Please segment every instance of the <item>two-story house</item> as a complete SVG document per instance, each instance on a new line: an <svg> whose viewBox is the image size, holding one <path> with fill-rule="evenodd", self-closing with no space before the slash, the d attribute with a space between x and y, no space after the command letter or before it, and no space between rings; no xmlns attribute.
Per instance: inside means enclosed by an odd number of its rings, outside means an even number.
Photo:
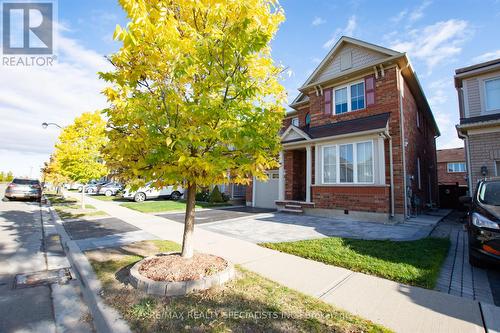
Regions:
<svg viewBox="0 0 500 333"><path fill-rule="evenodd" d="M445 149L437 150L438 187L439 185L439 206L442 208L462 208L458 198L461 196L466 196L468 188L467 183L467 169L465 159L465 151L463 146L458 148Z"/></svg>
<svg viewBox="0 0 500 333"><path fill-rule="evenodd" d="M486 177L500 176L500 59L494 60L462 68L456 70L455 84L458 94L459 101L460 123L457 127L458 136L465 140L466 158L470 191L473 192L479 179Z"/></svg>
<svg viewBox="0 0 500 333"><path fill-rule="evenodd" d="M283 124L279 170L269 171L269 181L263 182L254 180L247 190L247 204L257 207L276 207L284 211L323 216L347 216L357 219L376 221L401 220L437 203L437 176L435 138L440 134L428 103L412 66L406 54L348 37L342 37L299 89L300 93L290 106L293 110L288 112Z"/></svg>

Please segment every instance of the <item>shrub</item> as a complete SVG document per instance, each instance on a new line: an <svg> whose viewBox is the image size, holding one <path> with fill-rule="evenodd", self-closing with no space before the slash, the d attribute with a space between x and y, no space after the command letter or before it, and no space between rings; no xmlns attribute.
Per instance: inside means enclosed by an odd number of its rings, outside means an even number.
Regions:
<svg viewBox="0 0 500 333"><path fill-rule="evenodd" d="M209 198L209 191L205 189L197 193L196 192L195 200L201 202L208 202Z"/></svg>
<svg viewBox="0 0 500 333"><path fill-rule="evenodd" d="M209 201L211 203L219 203L224 202L223 197L217 185L216 185L210 194Z"/></svg>

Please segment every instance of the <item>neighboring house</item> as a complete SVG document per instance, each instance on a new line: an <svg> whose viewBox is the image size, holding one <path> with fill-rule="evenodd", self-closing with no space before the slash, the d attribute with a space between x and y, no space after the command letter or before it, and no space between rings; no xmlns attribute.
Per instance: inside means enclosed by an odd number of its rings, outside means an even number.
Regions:
<svg viewBox="0 0 500 333"><path fill-rule="evenodd" d="M485 177L500 176L500 59L494 60L463 68L457 69L455 77L455 86L458 93L459 101L460 123L457 127L458 136L465 140L466 157L469 185L471 192L475 190L477 181Z"/></svg>
<svg viewBox="0 0 500 333"><path fill-rule="evenodd" d="M270 170L268 182L255 181L247 193L247 204L257 207L274 207L287 211L322 216L349 215L354 218L376 221L401 220L437 203L437 175L435 141L439 131L423 91L406 54L348 37L342 37L299 90L300 94L292 103L283 124L282 139L281 166L279 170Z"/></svg>
<svg viewBox="0 0 500 333"><path fill-rule="evenodd" d="M457 148L437 150L437 160L439 192L439 203L441 208L460 208L459 197L466 195L468 189L467 182L467 177L465 157L465 152L463 147Z"/></svg>

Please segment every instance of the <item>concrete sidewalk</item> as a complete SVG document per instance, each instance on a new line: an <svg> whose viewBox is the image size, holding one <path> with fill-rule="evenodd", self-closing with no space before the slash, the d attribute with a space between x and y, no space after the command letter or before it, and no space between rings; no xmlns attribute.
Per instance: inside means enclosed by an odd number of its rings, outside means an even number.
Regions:
<svg viewBox="0 0 500 333"><path fill-rule="evenodd" d="M252 243L199 228L195 228L195 248L200 251L222 256L233 262L293 289L319 298L333 305L399 332L484 332L483 322L480 307L478 302L430 290L414 287L324 264L264 248ZM180 242L182 238L183 225L166 219L138 212L110 203L89 198L88 202L107 213L162 239ZM489 323L492 332L500 317L499 308L495 307L485 311L485 322Z"/></svg>

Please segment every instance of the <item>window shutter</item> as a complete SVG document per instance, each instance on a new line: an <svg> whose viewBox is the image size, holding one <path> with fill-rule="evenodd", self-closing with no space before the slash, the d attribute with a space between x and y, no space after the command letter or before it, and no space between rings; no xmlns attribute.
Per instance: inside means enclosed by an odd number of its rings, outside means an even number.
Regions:
<svg viewBox="0 0 500 333"><path fill-rule="evenodd" d="M332 112L332 89L326 89L328 90L324 90L324 113L327 114L331 114Z"/></svg>
<svg viewBox="0 0 500 333"><path fill-rule="evenodd" d="M366 100L366 104L367 106L374 105L375 103L375 80L374 76L370 76L365 78L365 88Z"/></svg>

